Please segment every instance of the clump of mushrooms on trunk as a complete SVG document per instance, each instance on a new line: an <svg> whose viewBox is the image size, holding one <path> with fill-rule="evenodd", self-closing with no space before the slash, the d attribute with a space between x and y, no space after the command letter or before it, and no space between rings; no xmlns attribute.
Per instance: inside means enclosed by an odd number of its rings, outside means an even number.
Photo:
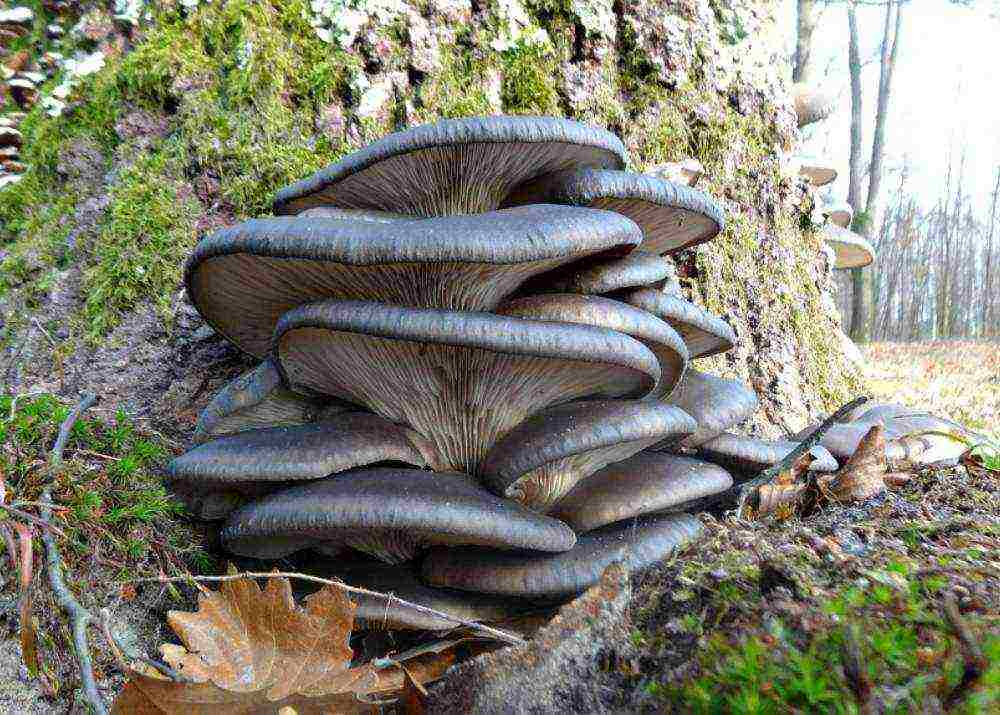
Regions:
<svg viewBox="0 0 1000 715"><path fill-rule="evenodd" d="M722 207L707 194L660 178L626 172L626 149L613 134L569 120L533 117L491 117L441 121L388 136L278 193L273 218L255 219L217 232L198 243L186 266L186 290L200 313L216 331L262 363L221 390L199 419L194 448L168 465L168 480L202 518L223 519L222 547L243 558L282 559L296 552L315 553L315 563L347 562L339 575L353 584L387 586L401 598L476 620L491 620L570 598L596 582L606 564L622 559L631 570L646 567L699 536L702 524L692 511L781 459L796 443L770 443L729 433L758 407L752 388L693 369L690 362L731 349L737 338L723 316L713 316L670 288L671 254L712 239L725 227ZM390 603L371 604L364 618L399 628L436 630L449 626ZM830 439L831 452L817 446L817 469L831 469L847 450Z"/></svg>

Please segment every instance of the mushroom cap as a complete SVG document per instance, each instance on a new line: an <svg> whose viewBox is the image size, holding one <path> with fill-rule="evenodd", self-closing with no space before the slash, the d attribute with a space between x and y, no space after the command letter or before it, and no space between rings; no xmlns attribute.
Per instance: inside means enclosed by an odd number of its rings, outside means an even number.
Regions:
<svg viewBox="0 0 1000 715"><path fill-rule="evenodd" d="M692 501L723 492L732 486L734 480L725 469L710 463L688 457L654 452L640 452L625 460L610 464L582 480L552 508L549 514L569 524L579 535L612 523L670 509L675 510Z"/></svg>
<svg viewBox="0 0 1000 715"><path fill-rule="evenodd" d="M273 559L312 545L341 543L362 550L391 563L410 559L422 548L430 544L452 545L471 544L499 549L529 549L543 551L565 551L576 543L572 529L556 520L530 511L513 502L494 496L466 474L397 468L376 468L352 471L269 495L240 508L229 517L221 533L223 544L235 554Z"/></svg>
<svg viewBox="0 0 1000 715"><path fill-rule="evenodd" d="M291 384L358 403L389 420L409 425L435 446L441 460L434 468L467 470L472 473L493 442L528 417L548 406L583 397L643 397L655 387L661 374L657 358L646 346L625 334L601 327L523 319L485 313L409 308L359 301L324 301L295 308L279 320L275 349L279 365Z"/></svg>
<svg viewBox="0 0 1000 715"><path fill-rule="evenodd" d="M635 250L626 256L619 258L603 259L596 263L592 260L584 260L582 266L578 263L537 276L526 282L519 292L523 294L542 293L569 293L603 295L630 288L646 286L660 287L663 282L677 273L671 259L641 250Z"/></svg>
<svg viewBox="0 0 1000 715"><path fill-rule="evenodd" d="M301 424L311 421L311 417L324 409L322 401L295 393L283 386L279 371L271 359L265 359L261 364L231 381L216 394L199 416L193 437L195 444L203 443L211 438L255 429Z"/></svg>
<svg viewBox="0 0 1000 715"><path fill-rule="evenodd" d="M834 268L839 269L860 268L871 264L875 257L875 251L872 245L863 237L856 233L832 224L826 224L823 229L823 238L833 249L835 257Z"/></svg>
<svg viewBox="0 0 1000 715"><path fill-rule="evenodd" d="M670 394L684 373L688 359L687 349L680 335L669 325L658 317L622 302L602 297L571 294L547 294L511 300L496 310L497 314L526 319L588 325L606 328L629 335L647 346L657 358L660 366L660 380L652 394L658 396Z"/></svg>
<svg viewBox="0 0 1000 715"><path fill-rule="evenodd" d="M172 460L166 469L170 479L210 484L254 482L280 482L318 479L356 467L383 462L398 462L420 467L426 466L422 455L407 438L406 430L376 415L359 412L349 412L333 416L325 421L288 427L279 427L235 434L203 444Z"/></svg>
<svg viewBox="0 0 1000 715"><path fill-rule="evenodd" d="M437 631L451 630L459 626L455 621L425 613L400 603L400 599L442 612L465 621L495 621L511 617L532 609L534 604L507 597L498 597L430 587L420 581L411 565L384 565L378 564L355 568L333 574L350 585L392 595L397 598L388 599L351 592L350 597L356 604L355 619L359 626L371 629L411 629Z"/></svg>
<svg viewBox="0 0 1000 715"><path fill-rule="evenodd" d="M277 318L299 304L327 298L373 300L403 305L471 310L489 310L531 276L590 255L628 252L642 240L637 225L613 212L557 206L531 206L480 215L385 223L294 217L255 219L220 231L199 243L186 263L185 278L188 294L199 311L216 330L247 352L261 357L267 353Z"/></svg>
<svg viewBox="0 0 1000 715"><path fill-rule="evenodd" d="M821 187L831 183L837 178L838 174L836 169L823 160L815 157L799 155L794 158L799 167L799 174L806 177L814 187Z"/></svg>
<svg viewBox="0 0 1000 715"><path fill-rule="evenodd" d="M656 254L673 253L710 240L723 230L725 225L724 212L711 196L692 188L643 174L603 169L581 168L545 175L521 186L506 199L504 206L538 203L556 203L607 209L628 216L640 226L644 234L643 248Z"/></svg>
<svg viewBox="0 0 1000 715"><path fill-rule="evenodd" d="M737 473L754 475L777 464L798 446L798 442L783 440L766 440L728 433L724 433L698 447L698 455L705 459L723 466ZM814 458L809 467L810 472L834 472L838 467L837 461L827 449L819 444L809 450Z"/></svg>
<svg viewBox="0 0 1000 715"><path fill-rule="evenodd" d="M689 368L675 390L667 401L679 407L694 418L698 425L696 432L681 442L681 447L694 448L714 438L752 415L758 407L758 399L755 393L740 381L719 377ZM660 449L659 444L653 449Z"/></svg>
<svg viewBox="0 0 1000 715"><path fill-rule="evenodd" d="M822 90L804 83L795 83L792 88L793 104L797 119L798 128L802 128L830 116L833 112L835 107L835 98Z"/></svg>
<svg viewBox="0 0 1000 715"><path fill-rule="evenodd" d="M623 143L610 132L574 121L547 117L498 116L443 120L389 135L277 193L274 203L275 214L293 214L317 205L390 211L425 216L486 212L497 208L515 187L540 175L577 167L618 168L624 166L626 153Z"/></svg>
<svg viewBox="0 0 1000 715"><path fill-rule="evenodd" d="M836 201L838 202L824 205L821 209L822 213L826 216L827 222L843 228L849 228L853 218L853 208L845 201Z"/></svg>
<svg viewBox="0 0 1000 715"><path fill-rule="evenodd" d="M656 401L615 400L611 401L578 401L550 408L533 416L511 431L495 444L481 464L478 474L494 492L516 500L537 511L545 511L579 481L608 464L625 458L670 436L678 437L693 433L696 427L694 420L678 408Z"/></svg>
<svg viewBox="0 0 1000 715"><path fill-rule="evenodd" d="M687 348L690 359L705 357L728 351L734 347L736 339L735 333L731 326L722 319L713 315L704 309L678 296L647 288L643 288L632 292L623 297L624 301L664 320L680 334Z"/></svg>
<svg viewBox="0 0 1000 715"><path fill-rule="evenodd" d="M639 570L663 559L673 550L700 536L704 527L696 517L686 514L673 514L618 522L580 537L571 550L558 554L513 554L478 548L432 549L423 562L422 573L424 581L432 585L489 594L538 597L563 597L577 594L596 583L607 566L621 560L629 571Z"/></svg>

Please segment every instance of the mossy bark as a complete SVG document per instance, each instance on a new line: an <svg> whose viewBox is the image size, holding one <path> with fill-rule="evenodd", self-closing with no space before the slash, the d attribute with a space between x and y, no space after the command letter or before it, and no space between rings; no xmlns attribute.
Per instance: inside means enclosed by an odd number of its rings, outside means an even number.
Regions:
<svg viewBox="0 0 1000 715"><path fill-rule="evenodd" d="M631 152L631 170L694 156L708 169L699 186L724 204L730 225L719 239L677 257L685 292L731 322L740 338L736 350L707 362L711 371L742 377L760 394L763 408L752 426L768 433L797 429L858 391L858 375L845 357L817 236L807 229L810 204L800 180L782 174L778 154L791 149L796 137L770 3L756 0L723 3L706 0L537 0L526 4L429 0L371 9L368 21L327 45L310 25L310 4L302 0L221 0L188 11L174 2L153 3L152 20L131 33L132 51L109 55L106 68L86 82L81 98L60 120L33 112L24 123L32 169L17 188L0 193L4 261L31 259L0 298L6 334L0 367L15 390L45 384L65 393L87 386L148 415L163 429L184 430L215 386L247 362L217 341L207 340L178 286L179 262L201 232L267 211L273 191L389 131L447 116L511 113L563 115L606 127L621 136ZM75 167L70 148L97 147L98 157ZM146 170L155 191L140 191ZM57 331L36 329L36 317ZM169 207L177 221L159 220Z"/></svg>

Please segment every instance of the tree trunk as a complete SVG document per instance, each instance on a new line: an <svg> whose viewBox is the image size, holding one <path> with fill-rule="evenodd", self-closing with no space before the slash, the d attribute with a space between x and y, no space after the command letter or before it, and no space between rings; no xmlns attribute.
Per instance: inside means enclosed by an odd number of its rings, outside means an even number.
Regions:
<svg viewBox="0 0 1000 715"><path fill-rule="evenodd" d="M818 22L818 15L815 11L815 0L797 0L797 24L796 47L792 77L793 83L804 82L809 80L811 67L810 61L813 33Z"/></svg>
<svg viewBox="0 0 1000 715"><path fill-rule="evenodd" d="M855 229L863 220L861 198L862 155L861 151L862 137L862 108L861 65L855 1L851 0L847 6L849 33L849 67L851 90L851 109L850 154L848 201L854 212ZM852 293L852 306L849 333L853 340L858 341L858 332L864 324L866 290L864 284L864 277L861 269L853 269L851 273Z"/></svg>

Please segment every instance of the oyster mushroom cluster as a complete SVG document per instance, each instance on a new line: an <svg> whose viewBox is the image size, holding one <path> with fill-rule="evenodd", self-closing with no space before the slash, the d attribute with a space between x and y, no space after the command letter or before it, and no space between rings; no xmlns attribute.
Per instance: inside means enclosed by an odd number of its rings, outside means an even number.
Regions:
<svg viewBox="0 0 1000 715"><path fill-rule="evenodd" d="M169 480L202 517L223 519L221 544L233 554L271 560L306 550L335 557L360 551L385 564L354 568L345 578L468 618L491 619L524 605L570 597L595 582L606 565L622 558L633 569L652 564L700 533L700 521L688 511L734 485L733 467L746 473L787 453L786 444L758 443L724 433L756 410L757 398L745 385L697 371L696 360L732 349L736 335L727 323L665 287L674 276L670 254L712 239L724 226L722 211L709 196L685 185L625 171L625 149L613 134L572 121L532 117L494 117L443 121L390 135L278 193L274 218L250 220L200 241L185 267L187 293L208 324L261 364L223 388L198 419L194 448L168 465ZM420 613L363 601L359 615L410 628L447 627Z"/></svg>

